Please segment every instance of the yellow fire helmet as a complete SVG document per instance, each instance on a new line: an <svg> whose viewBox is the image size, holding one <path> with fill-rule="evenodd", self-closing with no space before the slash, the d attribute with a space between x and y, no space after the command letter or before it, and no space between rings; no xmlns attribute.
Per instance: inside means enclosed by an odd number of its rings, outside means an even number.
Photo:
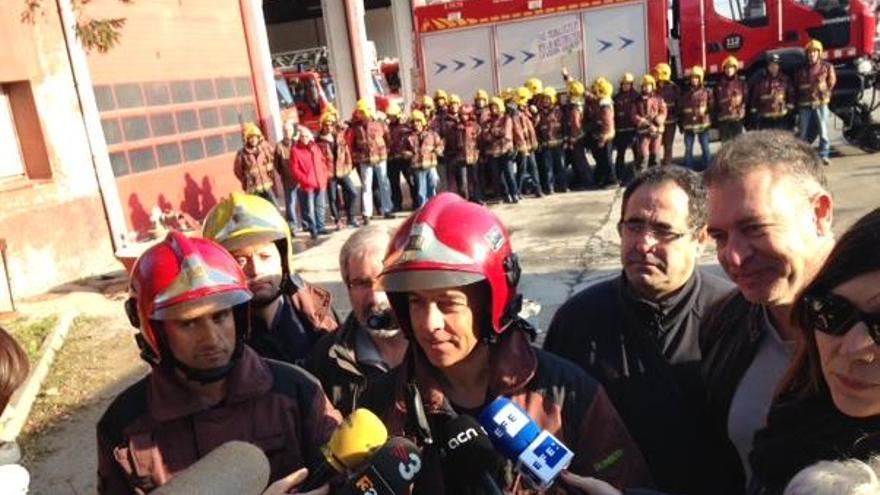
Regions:
<svg viewBox="0 0 880 495"><path fill-rule="evenodd" d="M425 125L427 124L427 120L425 115L422 111L418 110L412 110L410 120L414 122L419 122Z"/></svg>
<svg viewBox="0 0 880 495"><path fill-rule="evenodd" d="M725 58L722 64L722 69L726 69L728 66L732 66L736 68L738 71L739 67L739 63L738 59L734 56L733 57L732 55Z"/></svg>
<svg viewBox="0 0 880 495"><path fill-rule="evenodd" d="M474 98L476 100L482 99L488 102L489 98L488 92L484 89L477 89Z"/></svg>
<svg viewBox="0 0 880 495"><path fill-rule="evenodd" d="M434 101L430 96L426 95L424 95L421 100L421 102L423 109L433 109L435 108Z"/></svg>
<svg viewBox="0 0 880 495"><path fill-rule="evenodd" d="M499 111L503 111L505 106L504 101L501 97L499 97L495 96L490 99L489 104L490 107L495 106Z"/></svg>
<svg viewBox="0 0 880 495"><path fill-rule="evenodd" d="M627 72L625 73L624 73L620 80L620 84L622 85L627 83L630 84L634 84L635 80L634 75L631 73Z"/></svg>
<svg viewBox="0 0 880 495"><path fill-rule="evenodd" d="M439 89L435 91L434 98L436 100L443 99L448 101L449 97L446 91L441 89Z"/></svg>
<svg viewBox="0 0 880 495"><path fill-rule="evenodd" d="M457 94L451 94L449 98L449 103L450 105L455 104L461 105L462 103L461 97Z"/></svg>
<svg viewBox="0 0 880 495"><path fill-rule="evenodd" d="M288 225L276 207L267 200L259 196L234 191L230 196L222 200L209 211L203 223L203 237L216 241L231 252L271 242L275 243L281 255L282 273L288 275L292 265L293 249Z"/></svg>
<svg viewBox="0 0 880 495"><path fill-rule="evenodd" d="M516 97L519 103L523 101L528 102L532 98L533 94L526 86L522 86L517 88L516 93Z"/></svg>
<svg viewBox="0 0 880 495"><path fill-rule="evenodd" d="M322 126L328 124L334 124L338 121L338 117L336 113L332 111L326 110L322 114L320 119L320 123Z"/></svg>
<svg viewBox="0 0 880 495"><path fill-rule="evenodd" d="M705 72L703 67L699 65L694 65L691 70L690 77L697 77L702 81L704 77L705 73Z"/></svg>
<svg viewBox="0 0 880 495"><path fill-rule="evenodd" d="M824 50L824 46L823 46L822 42L816 39L811 39L805 47L805 52L813 51L817 51L821 54Z"/></svg>
<svg viewBox="0 0 880 495"><path fill-rule="evenodd" d="M567 86L568 92L571 96L576 97L580 97L584 96L585 92L585 87L580 81L574 80L569 81Z"/></svg>
<svg viewBox="0 0 880 495"><path fill-rule="evenodd" d="M328 102L325 107L324 112L325 113L332 113L338 116L339 113L333 103Z"/></svg>
<svg viewBox="0 0 880 495"><path fill-rule="evenodd" d="M557 99L557 93L556 89L551 86L550 86L543 88L543 89L540 94L542 94L550 98L551 103L556 103Z"/></svg>
<svg viewBox="0 0 880 495"><path fill-rule="evenodd" d="M539 79L534 77L529 79L524 83L525 87L529 89L533 95L537 95L543 93L544 89L543 82Z"/></svg>
<svg viewBox="0 0 880 495"><path fill-rule="evenodd" d="M515 96L516 92L513 87L507 87L502 91L500 96L505 102L508 101L512 100Z"/></svg>
<svg viewBox="0 0 880 495"><path fill-rule="evenodd" d="M667 82L671 81L671 77L672 73L670 65L666 63L658 63L654 69L654 73L656 77L659 81Z"/></svg>
<svg viewBox="0 0 880 495"><path fill-rule="evenodd" d="M593 87L593 91L597 97L601 99L610 98L613 92L613 87L612 83L603 77L598 77L594 82Z"/></svg>
<svg viewBox="0 0 880 495"><path fill-rule="evenodd" d="M388 105L386 109L385 114L390 117L400 117L401 109L397 102L392 101Z"/></svg>
<svg viewBox="0 0 880 495"><path fill-rule="evenodd" d="M640 85L643 88L649 84L652 88L656 89L656 81L654 77L650 75L644 75L642 78Z"/></svg>
<svg viewBox="0 0 880 495"><path fill-rule="evenodd" d="M243 135L245 140L253 136L263 137L262 133L259 127L255 123L251 122L246 122L243 127Z"/></svg>

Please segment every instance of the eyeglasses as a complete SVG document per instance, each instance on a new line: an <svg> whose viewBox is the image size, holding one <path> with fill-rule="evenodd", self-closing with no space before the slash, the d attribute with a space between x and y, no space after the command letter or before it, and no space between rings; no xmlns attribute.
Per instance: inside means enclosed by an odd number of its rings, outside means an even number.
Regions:
<svg viewBox="0 0 880 495"><path fill-rule="evenodd" d="M807 294L803 296L803 311L804 321L813 329L829 335L838 336L844 335L859 322L863 322L867 326L868 332L876 345L880 345L880 314L871 314L861 311L846 299L832 293L821 295L815 295Z"/></svg>
<svg viewBox="0 0 880 495"><path fill-rule="evenodd" d="M678 232L668 228L651 224L642 220L628 220L617 223L620 234L627 234L633 236L641 236L649 233L654 239L660 243L670 243L678 240L690 234L690 232Z"/></svg>

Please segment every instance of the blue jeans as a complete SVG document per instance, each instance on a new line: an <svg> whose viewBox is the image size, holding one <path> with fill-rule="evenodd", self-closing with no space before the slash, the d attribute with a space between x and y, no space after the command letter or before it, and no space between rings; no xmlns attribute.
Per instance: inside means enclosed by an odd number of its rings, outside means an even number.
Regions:
<svg viewBox="0 0 880 495"><path fill-rule="evenodd" d="M355 214L357 198L357 190L350 175L340 178L331 178L329 182L329 199L331 215L336 222L340 222L341 218L338 206L338 188L342 186L342 197L347 216L347 221L350 226L356 223L355 218Z"/></svg>
<svg viewBox="0 0 880 495"><path fill-rule="evenodd" d="M548 146L544 146L541 150L541 160L539 163L539 167L545 192L551 193L555 190L564 191L567 187L565 173L564 151L561 145L552 147Z"/></svg>
<svg viewBox="0 0 880 495"><path fill-rule="evenodd" d="M436 195L439 178L436 167L433 167L428 169L418 169L414 170L415 179L417 190L417 203L416 208L420 207L425 204L426 201Z"/></svg>
<svg viewBox="0 0 880 495"><path fill-rule="evenodd" d="M387 175L387 164L385 160L375 164L359 163L359 170L363 186L361 194L362 196L362 212L364 217L368 218L372 216L373 212L373 179L375 174L379 186L380 200L380 213L385 214L392 211L392 206L390 182Z"/></svg>
<svg viewBox="0 0 880 495"><path fill-rule="evenodd" d="M507 201L512 201L519 198L519 192L515 178L515 165L513 155L501 155L503 156L491 157L492 170L496 177L500 179L498 182L502 185L503 192Z"/></svg>
<svg viewBox="0 0 880 495"><path fill-rule="evenodd" d="M285 189L285 209L288 223L292 235L298 228L299 224L297 208L297 194L299 190L298 184L294 184L291 189Z"/></svg>
<svg viewBox="0 0 880 495"><path fill-rule="evenodd" d="M517 178L518 190L522 191L526 180L530 178L534 186L536 196L543 196L542 182L538 172L538 167L535 155L532 151L528 153L517 153Z"/></svg>
<svg viewBox="0 0 880 495"><path fill-rule="evenodd" d="M686 130L684 133L685 149L685 158L684 167L698 171L704 171L708 169L711 161L711 153L709 147L709 134L708 129L698 133ZM702 152L701 159L701 168L695 168L693 155L695 138L699 140L700 147Z"/></svg>
<svg viewBox="0 0 880 495"><path fill-rule="evenodd" d="M325 230L325 191L305 191L300 189L298 194L302 210L302 215L303 225L313 236L321 231Z"/></svg>
<svg viewBox="0 0 880 495"><path fill-rule="evenodd" d="M799 127L798 134L801 139L810 142L808 140L810 128L814 125L818 127L819 135L819 148L818 152L821 158L828 158L830 155L830 144L828 126L828 120L830 112L827 105L822 105L816 108L804 107L799 108Z"/></svg>

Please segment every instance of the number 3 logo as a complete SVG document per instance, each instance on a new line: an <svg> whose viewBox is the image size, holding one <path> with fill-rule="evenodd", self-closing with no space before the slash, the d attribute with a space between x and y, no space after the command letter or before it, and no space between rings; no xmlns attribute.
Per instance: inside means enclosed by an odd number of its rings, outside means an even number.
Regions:
<svg viewBox="0 0 880 495"><path fill-rule="evenodd" d="M402 478L407 481L411 481L420 470L421 468L421 461L420 457L410 452L409 455L410 463L399 463L399 472Z"/></svg>

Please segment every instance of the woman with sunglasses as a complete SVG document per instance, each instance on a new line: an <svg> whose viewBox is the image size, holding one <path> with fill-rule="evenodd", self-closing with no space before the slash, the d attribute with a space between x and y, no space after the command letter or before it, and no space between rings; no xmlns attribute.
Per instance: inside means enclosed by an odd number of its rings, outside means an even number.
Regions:
<svg viewBox="0 0 880 495"><path fill-rule="evenodd" d="M755 475L748 494L779 494L798 471L818 461L850 458L867 460L880 450L880 209L876 209L861 219L844 234L815 278L796 300L792 314L801 333L798 351L783 381L768 418L768 426L757 434L750 459Z"/></svg>

